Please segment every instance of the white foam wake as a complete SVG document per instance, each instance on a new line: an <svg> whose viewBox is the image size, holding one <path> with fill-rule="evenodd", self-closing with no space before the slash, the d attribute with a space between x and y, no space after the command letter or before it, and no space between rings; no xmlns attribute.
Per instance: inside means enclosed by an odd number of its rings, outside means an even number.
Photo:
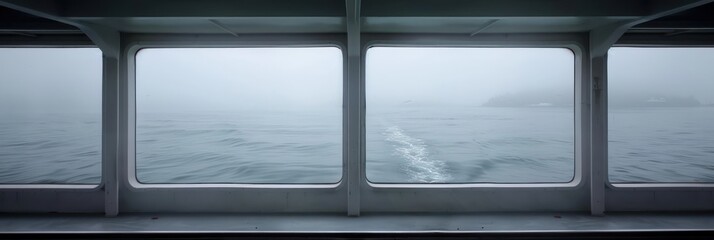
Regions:
<svg viewBox="0 0 714 240"><path fill-rule="evenodd" d="M394 151L396 155L407 161L406 171L412 179L413 181L430 183L439 182L447 182L450 178L445 169L445 165L443 162L429 158L429 154L427 146L422 139L416 138L406 135L402 129L397 126L393 126L385 129L386 140L394 144Z"/></svg>

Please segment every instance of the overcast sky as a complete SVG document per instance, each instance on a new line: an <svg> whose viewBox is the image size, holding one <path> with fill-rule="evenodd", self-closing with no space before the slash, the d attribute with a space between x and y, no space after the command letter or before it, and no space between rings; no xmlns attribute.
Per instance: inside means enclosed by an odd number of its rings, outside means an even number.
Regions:
<svg viewBox="0 0 714 240"><path fill-rule="evenodd" d="M611 48L608 54L608 85L611 98L638 92L648 94L661 94L679 97L694 97L704 104L714 103L714 48L621 48Z"/></svg>
<svg viewBox="0 0 714 240"><path fill-rule="evenodd" d="M271 109L338 108L342 105L343 58L339 49L332 47L311 48L252 48L144 49L137 54L137 108L141 112L227 111L245 109ZM559 94L572 94L574 73L574 56L569 50L560 48L441 48L373 47L367 51L366 76L366 99L369 107L400 105L404 103L481 105L494 96L543 91ZM101 105L101 52L96 48L73 49L43 48L1 48L0 53L0 113L34 112L99 112ZM686 97L692 96L704 103L714 103L714 48L675 49L667 48L615 48L609 52L609 76L611 95L647 92Z"/></svg>
<svg viewBox="0 0 714 240"><path fill-rule="evenodd" d="M145 49L138 52L136 59L137 110L141 112L227 111L249 109L275 109L330 108L338 109L342 108L343 61L341 49L333 47L320 47L318 48L216 48L172 49Z"/></svg>
<svg viewBox="0 0 714 240"><path fill-rule="evenodd" d="M0 114L45 113L101 113L102 59L101 51L96 48L0 48Z"/></svg>
<svg viewBox="0 0 714 240"><path fill-rule="evenodd" d="M389 105L401 104L408 100L413 104L453 104L479 106L491 98L499 95L546 91L556 94L565 94L572 96L574 80L574 55L570 50L562 48L424 48L405 47L373 47L367 51L366 78L366 97L368 106Z"/></svg>

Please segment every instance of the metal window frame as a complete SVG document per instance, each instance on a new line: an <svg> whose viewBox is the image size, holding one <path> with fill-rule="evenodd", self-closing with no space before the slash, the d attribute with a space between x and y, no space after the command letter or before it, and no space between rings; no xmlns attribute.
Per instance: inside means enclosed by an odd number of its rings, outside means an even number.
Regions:
<svg viewBox="0 0 714 240"><path fill-rule="evenodd" d="M130 146L127 156L128 181L130 186L135 189L150 188L172 188L176 189L189 188L337 188L344 184L346 174L343 166L347 164L344 155L346 147L345 127L346 119L341 119L342 123L342 147L341 151L343 156L341 160L342 165L341 175L339 180L333 183L302 183L298 184L284 183L143 183L137 178L136 157L136 64L136 56L141 50L146 49L195 48L293 48L316 47L334 47L340 50L343 59L346 52L345 48L340 42L334 41L317 41L313 43L305 42L284 42L268 44L253 42L216 42L184 43L168 41L152 41L148 42L138 42L132 43L128 49L129 83L129 93L131 98L133 98L133 104L129 105L129 127L130 131L128 141ZM343 76L343 85L345 84L345 80ZM343 101L342 105L344 105L344 96Z"/></svg>
<svg viewBox="0 0 714 240"><path fill-rule="evenodd" d="M498 187L572 187L579 185L582 180L582 161L581 157L575 150L576 146L581 144L582 127L579 121L580 116L576 116L575 112L580 106L575 104L576 100L580 97L575 90L578 72L576 70L576 58L579 58L581 50L576 44L567 44L563 45L557 44L552 46L540 45L523 45L519 44L509 45L471 44L432 44L432 45L417 43L412 44L377 40L377 41L368 42L364 52L365 64L366 67L367 53L372 47L403 47L418 48L422 47L427 48L467 48L471 49L486 48L541 48L564 49L569 50L573 55L573 117L573 136L574 142L572 146L574 151L572 158L573 162L573 168L572 176L569 181L565 182L496 182L492 183L486 182L459 182L437 183L385 183L369 181L366 175L366 145L365 148L365 176L366 183L375 188L387 188L398 187L407 188L411 187L418 188L446 187L459 188ZM368 107L365 102L365 109Z"/></svg>
<svg viewBox="0 0 714 240"><path fill-rule="evenodd" d="M589 66L589 58L587 34L480 34L476 36L448 34L364 34L361 49L363 56L371 46L484 47L564 48L573 51L574 61L574 158L574 173L572 181L564 183L457 183L429 184L411 183L406 184L394 183L373 183L366 180L366 171L361 171L362 212L460 212L519 211L586 211L589 207L590 153ZM365 105L365 69L363 68L360 86L361 96L361 103ZM361 107L362 147L365 140L365 106ZM366 149L361 147L362 157L360 163L362 170L366 167ZM364 56L361 60L363 67L366 61ZM389 204L396 201L400 204ZM561 199L570 199L568 202Z"/></svg>
<svg viewBox="0 0 714 240"><path fill-rule="evenodd" d="M604 154L605 172L604 180L605 184L604 201L605 211L698 211L714 209L714 184L705 183L612 183L609 179L608 154L606 150ZM711 43L714 39L714 35L685 35L673 37L658 35L631 35L625 34L611 47L714 47ZM598 130L604 132L604 143L607 148L607 120L603 119L606 128ZM593 103L600 107L608 101ZM607 91L607 75L605 81L605 94Z"/></svg>
<svg viewBox="0 0 714 240"><path fill-rule="evenodd" d="M342 51L343 71L343 109L346 109L347 73L346 35L342 34L256 34L236 36L204 34L122 34L120 63L119 92L120 106L119 117L120 153L125 152L119 159L119 207L122 212L263 212L274 213L297 212L326 212L333 213L344 212L346 208L346 168L347 163L346 142L347 117L344 110L342 117L342 178L338 183L298 184L271 184L253 183L217 184L210 183L188 184L144 184L137 181L135 170L135 96L135 55L139 49L149 47L169 48L186 47L316 47L336 47Z"/></svg>
<svg viewBox="0 0 714 240"><path fill-rule="evenodd" d="M230 36L178 34L121 34L122 45L116 86L107 83L104 75L102 100L106 102L111 96L106 93L116 92L118 130L102 124L103 141L112 136L118 137L118 177L112 181L119 181L118 208L123 212L251 212L274 213L343 213L348 209L347 164L348 154L356 154L361 169L355 177L359 180L356 191L358 209L351 213L357 215L361 212L439 212L443 213L537 211L586 211L590 208L591 158L591 126L602 119L591 115L591 110L601 106L602 102L591 102L592 86L588 33L556 34L480 34L473 36L446 34L371 34L361 33L360 54L364 54L369 46L376 44L390 44L416 46L517 47L552 47L575 46L575 103L576 125L581 131L580 142L575 146L576 158L579 158L580 179L566 184L515 184L509 183L487 184L385 184L374 184L366 180L364 145L364 68L360 67L361 77L356 80L348 78L347 63L347 37L343 34L330 34L242 35L238 38ZM160 45L164 47L188 46L231 47L247 44L251 46L323 46L327 43L338 43L343 52L343 179L333 186L270 184L232 184L226 185L196 184L192 186L132 186L129 180L128 156L130 128L127 127L135 100L129 90L133 55L127 54L132 46ZM693 211L714 209L714 184L611 184L607 176L604 197L604 211ZM106 156L102 149L102 184L93 187L66 185L0 185L0 212L102 212L104 207L105 165L111 156ZM668 47L712 47L707 41L688 42L670 41L639 41L615 44L615 46ZM0 47L25 47L94 46L85 40L64 44L66 40L55 42L45 40L23 44L0 42ZM356 145L347 146L346 130L355 123L362 132ZM348 94L357 94L361 103L355 104L348 101ZM103 124L113 114L103 109ZM358 114L347 118L347 113L358 107ZM356 146L360 152L352 153L347 150ZM364 64L367 59L360 57L360 64Z"/></svg>
<svg viewBox="0 0 714 240"><path fill-rule="evenodd" d="M614 182L610 181L609 160L610 162L609 151L604 154L606 175L605 180L607 188L616 191L639 191L643 190L666 191L681 191L704 190L714 190L714 182L703 182L699 183L691 182L653 182L649 183L645 182ZM611 48L625 47L638 48L714 48L714 45L710 44L704 44L693 42L682 42L674 41L662 42L658 41L650 42L645 41L640 43L630 43L614 44ZM609 125L606 130L609 131ZM609 150L609 147L605 148Z"/></svg>
<svg viewBox="0 0 714 240"><path fill-rule="evenodd" d="M573 176L569 182L501 183L379 183L369 181L366 177L366 170L362 174L366 184L374 188L496 188L500 187L509 188L537 188L541 187L562 188L578 187L583 181L583 159L578 147L583 144L583 137L582 114L576 114L582 112L581 105L576 103L583 101L583 95L578 91L578 87L582 85L582 67L583 52L586 47L579 42L572 40L561 40L551 41L547 40L531 41L524 41L527 36L523 39L517 38L504 41L496 41L491 39L467 38L444 38L437 36L414 37L414 39L404 39L397 37L386 36L388 37L378 37L367 40L362 46L363 66L366 66L367 51L373 47L433 47L456 48L555 48L566 49L572 52L574 60L573 71L573 95L574 135ZM363 147L362 169L366 169L366 147ZM362 103L367 109L365 96L362 96ZM363 76L362 83L363 90L367 79ZM362 138L366 138L364 130ZM361 114L365 115L366 109Z"/></svg>
<svg viewBox="0 0 714 240"><path fill-rule="evenodd" d="M60 190L87 191L101 191L106 180L106 174L103 173L104 149L101 149L99 160L100 162L100 181L97 183L82 184L78 183L42 183L38 184L30 183L0 183L0 191L7 189L45 189ZM89 48L98 49L101 54L101 50L90 42L88 43L82 43L79 40L77 43L67 44L52 44L45 42L41 42L25 44L4 44L0 41L0 49L5 48L10 48L27 49L32 48L36 49L47 48L51 48L55 49L60 48L70 48L74 49ZM101 138L103 141L105 130L104 125L102 122L101 129ZM103 110L104 106L100 106L100 115L103 119ZM104 91L105 85L103 82L101 91ZM100 54L98 59L103 60ZM102 102L104 97L102 93Z"/></svg>
<svg viewBox="0 0 714 240"><path fill-rule="evenodd" d="M104 212L104 190L106 182L110 181L107 171L107 163L113 160L110 155L113 150L106 145L110 130L106 124L105 119L107 115L106 106L112 101L107 97L106 92L115 90L107 83L107 79L102 75L102 114L101 138L102 145L100 161L101 167L100 182L96 184L0 184L0 212L33 213L60 212L83 213L91 213ZM12 38L8 39L0 38L0 48L99 48L84 36L78 35L76 36L43 36L27 39L18 39ZM101 58L103 68L106 60L103 52ZM103 74L107 70L102 68Z"/></svg>

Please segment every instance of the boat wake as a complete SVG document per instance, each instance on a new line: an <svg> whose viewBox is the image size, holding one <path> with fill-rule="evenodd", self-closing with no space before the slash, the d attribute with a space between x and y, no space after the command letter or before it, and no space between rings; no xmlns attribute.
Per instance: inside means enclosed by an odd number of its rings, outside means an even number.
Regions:
<svg viewBox="0 0 714 240"><path fill-rule="evenodd" d="M405 168L412 181L428 183L434 183L447 182L450 178L445 169L445 163L441 161L430 159L427 146L422 139L416 138L406 135L402 129L397 126L393 126L386 129L384 133L387 141L393 144L395 154L408 162Z"/></svg>

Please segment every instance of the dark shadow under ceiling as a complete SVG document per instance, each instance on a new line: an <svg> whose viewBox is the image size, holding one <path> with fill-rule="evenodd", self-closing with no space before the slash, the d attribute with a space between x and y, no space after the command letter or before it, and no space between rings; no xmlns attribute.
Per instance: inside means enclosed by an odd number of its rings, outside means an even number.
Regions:
<svg viewBox="0 0 714 240"><path fill-rule="evenodd" d="M25 13L8 8L0 6L0 35L14 35L31 37L33 36L49 34L83 34L80 30L73 26L48 19L38 17Z"/></svg>

